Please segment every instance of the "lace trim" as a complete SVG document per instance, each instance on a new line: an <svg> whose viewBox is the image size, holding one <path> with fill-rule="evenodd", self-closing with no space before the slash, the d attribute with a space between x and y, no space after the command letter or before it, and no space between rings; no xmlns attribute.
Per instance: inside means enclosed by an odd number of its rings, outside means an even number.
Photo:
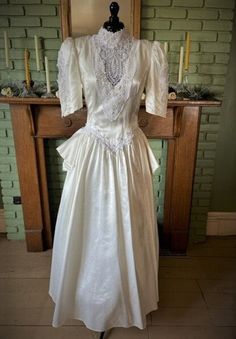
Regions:
<svg viewBox="0 0 236 339"><path fill-rule="evenodd" d="M102 144L104 144L107 149L112 152L115 153L122 149L123 149L123 147L128 145L131 144L133 138L138 128L133 129L129 129L126 134L121 136L117 138L110 138L105 135L100 129L93 125L87 124L82 129L81 127L80 132L83 132L94 135Z"/></svg>
<svg viewBox="0 0 236 339"><path fill-rule="evenodd" d="M125 103L129 97L130 90L135 70L135 63L130 61L132 58L133 52L132 52L135 39L124 29L115 33L109 32L105 28L100 28L99 32L91 37L94 51L94 66L98 91L99 91L104 113L110 121L117 119Z"/></svg>

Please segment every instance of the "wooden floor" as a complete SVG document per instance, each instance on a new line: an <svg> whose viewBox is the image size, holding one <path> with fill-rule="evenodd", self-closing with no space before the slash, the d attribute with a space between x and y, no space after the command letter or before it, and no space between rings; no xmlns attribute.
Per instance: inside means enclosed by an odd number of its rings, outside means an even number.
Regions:
<svg viewBox="0 0 236 339"><path fill-rule="evenodd" d="M109 335L109 339L194 339L236 339L236 236L208 238L206 243L193 245L189 248L186 256L174 257L161 256L159 273L160 291L160 301L158 310L149 314L147 318L149 324L144 331L137 328L114 328ZM8 241L2 237L0 237L0 339L94 339L93 332L89 330L79 320L69 320L64 327L56 328L51 327L54 305L48 294L48 290L51 256L51 250L39 253L30 253L26 252L24 241Z"/></svg>

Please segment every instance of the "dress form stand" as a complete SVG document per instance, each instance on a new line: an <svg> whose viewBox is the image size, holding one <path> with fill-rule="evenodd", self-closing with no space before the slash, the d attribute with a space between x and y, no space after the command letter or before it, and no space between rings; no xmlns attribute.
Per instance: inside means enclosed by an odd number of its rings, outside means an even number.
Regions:
<svg viewBox="0 0 236 339"><path fill-rule="evenodd" d="M103 339L105 334L105 331L103 331L102 333L101 331L100 339Z"/></svg>
<svg viewBox="0 0 236 339"><path fill-rule="evenodd" d="M121 22L119 20L118 14L119 10L119 6L117 2L112 2L110 5L110 10L111 16L110 16L108 21L104 22L103 27L104 28L108 31L114 33L123 29L124 28L124 24ZM102 333L101 331L100 338L98 339L103 339L105 334L105 331L103 331Z"/></svg>
<svg viewBox="0 0 236 339"><path fill-rule="evenodd" d="M112 2L110 6L110 11L111 15L109 18L109 20L104 23L103 28L107 29L106 30L114 33L123 29L124 28L124 24L121 22L119 20L118 14L119 10L119 6L117 2Z"/></svg>

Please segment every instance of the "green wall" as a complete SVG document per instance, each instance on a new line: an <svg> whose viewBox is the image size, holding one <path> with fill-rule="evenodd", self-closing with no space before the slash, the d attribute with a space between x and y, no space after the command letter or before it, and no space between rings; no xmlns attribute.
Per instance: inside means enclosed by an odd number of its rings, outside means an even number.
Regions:
<svg viewBox="0 0 236 339"><path fill-rule="evenodd" d="M231 46L232 25L234 1L230 0L221 1L217 0L142 0L142 11L141 36L151 40L170 41L169 60L170 82L176 83L178 68L178 50L184 40L185 32L190 30L192 41L190 63L190 74L189 79L192 84L203 84L219 93L219 97L223 97L224 90ZM54 1L34 0L0 0L0 80L9 78L19 80L24 79L23 51L26 46L30 49L32 60L31 64L32 76L33 80L45 80L44 71L36 72L33 35L38 34L42 39L41 61L47 54L49 60L52 80L56 80L57 72L56 63L57 53L61 42L59 12L58 8L59 0ZM215 171L216 143L220 128L221 109L204 108L202 113L198 152L191 217L190 241L201 241L205 240L206 217L211 205ZM9 239L24 239L24 224L22 210L22 206L13 204L12 197L20 194L18 174L16 165L14 143L13 141L9 106L0 104L0 177L2 184L3 198L7 230ZM45 142L46 149L49 189L52 212L55 218L65 175L61 172L61 161L54 148L63 140ZM157 172L154 178L157 204L160 206L159 215L160 220L163 210L166 144L161 141L150 141L152 148L162 164L162 171ZM8 30L11 45L10 56L12 63L12 69L9 73L5 72L3 30Z"/></svg>
<svg viewBox="0 0 236 339"><path fill-rule="evenodd" d="M236 212L236 98L235 94L236 88L236 69L235 65L236 55L236 15L234 19L233 37L229 64L228 67L228 73L226 79L225 92L223 100L222 111L220 119L220 128L217 143L216 161L215 170L215 176L213 184L213 191L211 203L211 211Z"/></svg>

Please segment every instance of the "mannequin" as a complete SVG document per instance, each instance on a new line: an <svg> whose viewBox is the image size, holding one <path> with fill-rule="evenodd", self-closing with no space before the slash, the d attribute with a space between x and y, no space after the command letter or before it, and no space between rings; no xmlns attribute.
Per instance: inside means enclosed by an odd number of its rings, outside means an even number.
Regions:
<svg viewBox="0 0 236 339"><path fill-rule="evenodd" d="M58 211L55 230L50 277L49 294L55 304L52 327L61 327L70 319L80 319L92 333L90 335L98 339L110 339L110 332L120 327L125 328L133 326L143 329L147 326L146 315L158 308L159 295L158 286L159 245L156 212L154 201L153 180L152 176L159 166L158 162L144 133L139 125L139 114L142 91L146 88L145 107L147 113L165 117L168 103L168 64L160 41L151 42L133 37L118 19L119 5L109 2L111 13L107 23L102 23L97 33L76 38L68 37L64 40L58 52L58 94L61 106L61 118L74 113L83 107L82 84L88 110L86 124L56 148L62 160L62 170L67 172Z"/></svg>
<svg viewBox="0 0 236 339"><path fill-rule="evenodd" d="M124 23L119 21L119 17L117 15L119 11L119 6L117 2L112 2L110 5L110 10L111 16L110 16L108 21L104 22L103 26L107 31L112 32L114 33L123 29L124 27ZM100 338L98 339L103 339L105 334L105 331L103 331L102 333L101 331Z"/></svg>
<svg viewBox="0 0 236 339"><path fill-rule="evenodd" d="M119 17L117 15L119 11L119 6L117 2L112 2L110 6L110 9L111 15L109 18L109 20L104 23L103 28L107 29L106 30L114 33L123 29L124 28L124 24L123 23L119 21Z"/></svg>
<svg viewBox="0 0 236 339"><path fill-rule="evenodd" d="M123 22L120 22L119 19L118 15L117 15L119 11L119 6L117 2L112 2L110 5L110 10L111 16L110 16L108 21L104 22L103 26L106 30L114 33L123 29L124 27L124 26ZM103 339L105 334L105 331L102 331L100 335L100 339Z"/></svg>

